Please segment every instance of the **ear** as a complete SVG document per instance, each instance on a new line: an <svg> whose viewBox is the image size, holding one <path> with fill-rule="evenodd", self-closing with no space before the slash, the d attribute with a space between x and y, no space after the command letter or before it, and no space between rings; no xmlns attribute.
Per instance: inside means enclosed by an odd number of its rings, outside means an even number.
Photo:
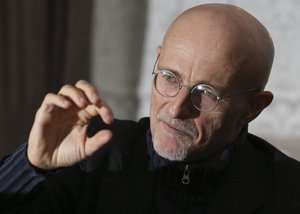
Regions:
<svg viewBox="0 0 300 214"><path fill-rule="evenodd" d="M259 94L252 98L252 99L250 102L249 107L247 111L241 119L241 124L244 125L248 124L250 122L256 118L266 107L270 105L273 99L273 95L271 92L267 91L262 91L264 92L260 92Z"/></svg>

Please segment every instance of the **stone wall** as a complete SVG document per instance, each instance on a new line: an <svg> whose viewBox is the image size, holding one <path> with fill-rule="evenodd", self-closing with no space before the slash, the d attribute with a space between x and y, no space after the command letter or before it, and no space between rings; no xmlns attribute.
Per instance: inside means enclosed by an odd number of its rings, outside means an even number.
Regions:
<svg viewBox="0 0 300 214"><path fill-rule="evenodd" d="M91 68L91 80L98 88L102 97L104 97L114 110L115 117L122 119L135 119L137 112L138 98L136 94L139 79L144 39L147 0L128 0L124 1L120 0L95 0L94 5L93 28Z"/></svg>

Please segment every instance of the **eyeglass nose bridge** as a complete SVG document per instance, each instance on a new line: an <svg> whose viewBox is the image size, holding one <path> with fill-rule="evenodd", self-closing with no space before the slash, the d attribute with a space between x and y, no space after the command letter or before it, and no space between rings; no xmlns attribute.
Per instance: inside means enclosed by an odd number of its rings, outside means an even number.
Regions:
<svg viewBox="0 0 300 214"><path fill-rule="evenodd" d="M186 88L189 92L191 95L192 89L192 87L191 86L182 84L179 82L179 88L177 94L179 94L179 92L180 92L182 88Z"/></svg>
<svg viewBox="0 0 300 214"><path fill-rule="evenodd" d="M195 86L191 86L183 84L179 82L179 87L177 92L174 97L178 95L180 92L182 88L186 88L190 97L191 100L194 106L199 110L194 103L192 96L193 98L193 92L195 87L196 89L197 85Z"/></svg>
<svg viewBox="0 0 300 214"><path fill-rule="evenodd" d="M194 101L193 96L196 96L193 93L193 88L196 86L192 87L188 85L185 85L179 82L178 81L179 85L179 86L177 90L177 93L170 97L168 98L173 98L178 99L178 96L182 90L180 89L185 88L186 88L187 92L186 90L186 94L185 96L187 97L183 98L186 100L183 102L190 102L190 103L193 107L199 111L202 111L196 104Z"/></svg>

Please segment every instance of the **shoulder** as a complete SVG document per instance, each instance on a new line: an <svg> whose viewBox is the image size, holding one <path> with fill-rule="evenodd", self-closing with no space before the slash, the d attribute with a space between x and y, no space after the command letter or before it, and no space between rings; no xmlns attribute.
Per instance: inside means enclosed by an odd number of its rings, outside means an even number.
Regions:
<svg viewBox="0 0 300 214"><path fill-rule="evenodd" d="M248 134L245 142L241 143L236 146L236 151L234 157L233 165L235 170L238 169L238 170L247 168L247 170L253 170L253 173L256 173L267 176L272 175L273 179L274 179L280 182L293 178L293 183L300 179L300 162L288 156L279 150L268 142L252 134Z"/></svg>
<svg viewBox="0 0 300 214"><path fill-rule="evenodd" d="M299 206L300 190L299 184L300 174L300 167L299 162L289 157L277 149L272 145L266 141L252 134L247 134L246 139L236 145L235 151L227 167L222 176L220 187L216 198L229 206L232 201L238 201L242 203L232 204L237 209L245 210L256 207L262 209L257 211L260 213L298 213L300 208Z"/></svg>
<svg viewBox="0 0 300 214"><path fill-rule="evenodd" d="M300 195L300 188L298 184L300 179L300 162L288 156L279 150L268 142L254 135L250 134L248 136L248 140L252 146L255 152L254 154L258 157L256 167L261 167L260 174L263 175L268 175L264 177L265 183L264 188L268 189L270 200L269 204L274 213L298 213L300 209L299 201Z"/></svg>
<svg viewBox="0 0 300 214"><path fill-rule="evenodd" d="M289 180L289 185L293 185L299 181L300 177L300 162L290 157L285 154L268 142L252 134L248 134L248 140L252 146L258 159L262 161L261 164L268 163L266 166L268 166L272 172L275 181L277 180L279 183Z"/></svg>
<svg viewBox="0 0 300 214"><path fill-rule="evenodd" d="M255 149L255 150L260 152L267 156L275 162L283 162L285 161L293 163L299 166L300 166L300 162L290 157L278 149L273 145L265 140L255 135L249 133L247 137L247 139L250 143Z"/></svg>

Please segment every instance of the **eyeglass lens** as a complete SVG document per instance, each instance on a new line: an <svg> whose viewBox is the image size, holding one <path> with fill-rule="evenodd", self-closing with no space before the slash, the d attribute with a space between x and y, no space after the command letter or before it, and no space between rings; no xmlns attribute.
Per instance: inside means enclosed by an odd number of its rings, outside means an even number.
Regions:
<svg viewBox="0 0 300 214"><path fill-rule="evenodd" d="M154 83L155 87L159 94L166 97L172 97L176 96L179 92L182 86L177 76L171 72L166 70L162 70L155 74L154 81ZM196 85L191 91L191 97L193 105L199 110L204 111L208 111L213 109L217 106L218 98L215 94L214 89L207 85L201 84L200 85Z"/></svg>

